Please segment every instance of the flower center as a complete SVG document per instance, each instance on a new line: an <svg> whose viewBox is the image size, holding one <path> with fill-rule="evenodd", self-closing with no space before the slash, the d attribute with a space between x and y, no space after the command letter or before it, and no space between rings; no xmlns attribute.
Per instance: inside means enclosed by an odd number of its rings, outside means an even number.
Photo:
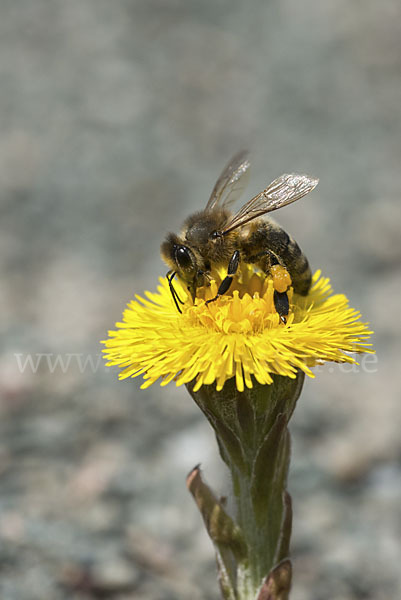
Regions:
<svg viewBox="0 0 401 600"><path fill-rule="evenodd" d="M187 313L192 323L228 334L233 333L253 334L262 333L264 330L283 326L274 305L273 295L274 291L272 278L245 265L235 276L228 292L206 305L206 301L215 297L221 280L225 275L225 271L218 273L209 286L198 288L194 306L188 306ZM292 322L293 316L290 308L288 323ZM291 303L292 295L292 287L288 293Z"/></svg>

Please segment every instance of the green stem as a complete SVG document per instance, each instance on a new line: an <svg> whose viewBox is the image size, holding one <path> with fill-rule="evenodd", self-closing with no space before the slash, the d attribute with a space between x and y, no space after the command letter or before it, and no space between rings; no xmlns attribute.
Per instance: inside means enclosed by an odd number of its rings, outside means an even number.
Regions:
<svg viewBox="0 0 401 600"><path fill-rule="evenodd" d="M265 598L285 600L288 596L291 573L287 562L291 529L291 501L286 488L290 456L290 438L287 426L302 388L304 377L303 373L299 373L295 379L275 375L272 385L263 386L254 382L254 387L238 393L234 378L228 381L221 392L217 392L214 386L204 386L197 392L193 392L193 385L188 385L189 392L214 428L221 456L230 470L235 508L233 520L244 544L245 552L235 558L235 575L231 577L232 587L229 597L238 600L255 600ZM224 548L230 548L231 541L226 539ZM219 541L220 561L222 554L221 537ZM232 558L229 568L233 571ZM217 548L216 541L209 532Z"/></svg>

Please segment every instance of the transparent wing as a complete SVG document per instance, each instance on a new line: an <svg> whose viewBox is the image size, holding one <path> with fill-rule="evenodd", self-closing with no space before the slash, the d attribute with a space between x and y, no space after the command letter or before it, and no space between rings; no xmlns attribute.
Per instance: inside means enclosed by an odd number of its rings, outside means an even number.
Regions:
<svg viewBox="0 0 401 600"><path fill-rule="evenodd" d="M239 227L256 218L294 202L311 192L317 185L319 180L303 175L293 173L291 174L284 174L275 180L262 192L248 201L227 223L222 232L224 234L234 229Z"/></svg>
<svg viewBox="0 0 401 600"><path fill-rule="evenodd" d="M209 212L218 207L227 206L239 197L245 188L248 180L249 170L250 164L248 160L246 151L241 151L232 158L223 170L213 189L205 210Z"/></svg>

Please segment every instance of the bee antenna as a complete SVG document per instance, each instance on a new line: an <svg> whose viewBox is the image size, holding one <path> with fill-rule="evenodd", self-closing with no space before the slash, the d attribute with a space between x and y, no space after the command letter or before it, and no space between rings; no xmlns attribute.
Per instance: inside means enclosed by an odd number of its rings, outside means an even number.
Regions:
<svg viewBox="0 0 401 600"><path fill-rule="evenodd" d="M176 272L172 272L172 273L169 271L166 276L168 281L171 294L177 309L180 314L182 314L182 311L178 303L184 304L184 303L180 298L173 285L172 281L176 274Z"/></svg>

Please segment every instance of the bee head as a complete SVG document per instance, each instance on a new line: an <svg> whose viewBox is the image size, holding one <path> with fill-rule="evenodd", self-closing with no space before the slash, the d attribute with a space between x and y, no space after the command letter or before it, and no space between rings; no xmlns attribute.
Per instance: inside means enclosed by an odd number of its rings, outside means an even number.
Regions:
<svg viewBox="0 0 401 600"><path fill-rule="evenodd" d="M181 278L188 282L192 282L196 277L198 270L197 259L192 249L182 241L179 237L174 234L169 234L161 247L161 254L163 259L167 264L171 268L179 274Z"/></svg>

